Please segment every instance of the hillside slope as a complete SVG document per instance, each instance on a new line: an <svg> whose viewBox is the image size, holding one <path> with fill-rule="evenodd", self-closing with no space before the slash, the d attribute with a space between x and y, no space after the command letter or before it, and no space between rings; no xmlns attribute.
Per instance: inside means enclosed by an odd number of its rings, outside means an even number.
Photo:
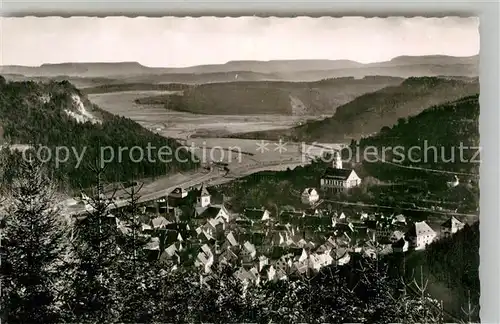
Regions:
<svg viewBox="0 0 500 324"><path fill-rule="evenodd" d="M146 156L141 160L138 153L131 157L129 150L135 146L141 147L145 155L148 144L157 148L167 146L174 152L181 145L171 139L166 139L143 128L138 124L126 118L115 116L92 105L82 93L70 83L62 81L43 84L32 82L13 82L0 84L0 127L3 131L3 141L9 144L27 144L35 146L42 145L51 149L52 158L48 162L58 180L63 184L74 188L80 186L86 187L93 183L93 174L87 167L89 163L93 165L100 154L101 148L108 147L106 158L111 160L107 165L105 177L110 182L157 176L178 170L188 170L196 165L189 158L190 153L179 148L179 156L186 158L188 162L182 163L172 158L172 162L162 163L157 159L150 161ZM67 148L70 152L68 160L56 166L54 156L56 147ZM83 158L78 166L75 150L79 154L83 152ZM118 147L127 148L120 159ZM115 155L112 160L110 154L111 147ZM152 154L158 153L152 149Z"/></svg>
<svg viewBox="0 0 500 324"><path fill-rule="evenodd" d="M480 142L479 127L479 96L475 95L428 108L418 115L404 119L400 119L398 123L392 127L384 127L378 134L360 140L358 146L362 149L368 147L378 148L379 153L384 146L390 148L398 146L402 147L403 157L399 156L391 150L385 153L383 160L391 162L396 161L398 165L479 175L479 160L480 156L476 156ZM395 170L394 166L390 165L378 171L376 176L380 178L393 177L390 170ZM363 163L368 167L373 170L378 163ZM382 175L381 171L386 171L386 176Z"/></svg>
<svg viewBox="0 0 500 324"><path fill-rule="evenodd" d="M326 142L348 142L352 139L358 139L378 132L382 127L395 125L398 119L416 115L429 107L458 99L462 97L479 93L479 84L477 79L460 80L459 78L413 77L408 79L396 86L389 86L374 92L365 94L358 97L346 104L338 107L334 116L323 120L315 121L287 130L273 131L256 133L240 134L232 137L274 139L281 137L294 140Z"/></svg>
<svg viewBox="0 0 500 324"><path fill-rule="evenodd" d="M328 79L320 81L307 83L301 82L272 82L268 81L252 82L239 82L206 84L186 89L182 96L161 96L138 99L136 103L147 104L164 104L167 109L185 111L200 114L229 115L248 114L317 115L325 114L332 115L337 107L350 101L362 94L378 90L384 87L401 83L403 79L390 77L374 76L361 79L348 78Z"/></svg>

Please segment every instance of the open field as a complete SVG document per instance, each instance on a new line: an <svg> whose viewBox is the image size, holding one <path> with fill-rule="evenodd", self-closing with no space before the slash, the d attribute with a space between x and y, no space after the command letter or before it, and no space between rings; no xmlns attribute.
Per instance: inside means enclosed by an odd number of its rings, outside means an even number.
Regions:
<svg viewBox="0 0 500 324"><path fill-rule="evenodd" d="M228 163L230 167L236 167L240 168L249 165L253 165L259 163L282 162L286 163L303 162L309 162L310 157L321 155L322 152L330 152L333 150L339 150L343 144L332 143L312 144L292 142L266 141L244 139L222 138L192 138L187 140L181 140L182 144L194 152L200 158L202 163L208 163L214 161L218 161Z"/></svg>
<svg viewBox="0 0 500 324"><path fill-rule="evenodd" d="M175 92L161 91L124 91L98 94L88 94L90 101L96 104L101 108L111 113L129 118L137 122L146 128L154 131L166 137L181 138L187 138L194 135L215 136L222 136L226 134L288 128L294 126L311 118L304 116L270 115L203 115L167 110L161 105L141 105L134 102L135 99L142 98L149 96L163 95ZM322 116L316 116L313 118L322 118Z"/></svg>

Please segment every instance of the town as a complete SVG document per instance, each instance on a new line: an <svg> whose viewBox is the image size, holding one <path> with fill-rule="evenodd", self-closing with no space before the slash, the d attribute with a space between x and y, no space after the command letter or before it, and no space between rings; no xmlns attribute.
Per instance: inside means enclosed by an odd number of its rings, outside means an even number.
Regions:
<svg viewBox="0 0 500 324"><path fill-rule="evenodd" d="M484 289L496 286L495 277L483 277L493 257L482 254L497 250L484 245L483 229L492 234L495 213L483 207L490 197L479 192L486 183L494 187L495 172L480 172L483 143L478 120L494 123L483 116L483 85L479 77L479 19L475 17L278 17L274 16L206 17L40 17L6 17L2 22L3 61L0 67L0 250L2 323L409 323L455 323L498 322L484 317L484 301L493 305L496 298ZM496 154L488 148L485 158Z"/></svg>
<svg viewBox="0 0 500 324"><path fill-rule="evenodd" d="M437 226L431 226L425 221L413 220L411 216L398 213L364 211L362 207L352 208L347 207L336 209L324 202L329 195L349 190L361 184L362 180L353 169L343 169L340 154L335 153L331 168L327 168L317 188L305 188L300 195L301 208L286 208L278 213L262 207L246 207L242 213L233 212L225 205L226 198L218 193L216 187L210 188L203 184L187 189L179 187L161 198L140 204L138 219L142 225L141 235L150 240L146 247L149 260L158 260L175 265L169 270L173 271L179 267L195 267L200 271L200 278L209 278L212 270L222 265L230 266L235 270L234 275L243 285L258 284L268 281L285 280L290 277L307 275L327 266L348 264L354 255L376 258L389 254L425 250L426 246L443 237L449 237L462 229L466 224L453 215ZM109 219L125 235L132 232L127 222L111 215Z"/></svg>

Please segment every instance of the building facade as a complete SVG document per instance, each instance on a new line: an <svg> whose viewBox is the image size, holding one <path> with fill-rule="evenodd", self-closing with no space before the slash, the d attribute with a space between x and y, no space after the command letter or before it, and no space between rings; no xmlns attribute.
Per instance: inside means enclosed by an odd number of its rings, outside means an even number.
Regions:
<svg viewBox="0 0 500 324"><path fill-rule="evenodd" d="M359 186L361 183L361 178L357 175L355 171L351 169L343 169L340 154L336 152L334 155L333 163L333 167L328 168L325 172L321 178L320 183L321 190L334 193L341 192L345 191L351 188Z"/></svg>
<svg viewBox="0 0 500 324"><path fill-rule="evenodd" d="M409 242L411 247L412 247L416 250L421 250L425 249L427 245L431 244L437 236L436 232L424 221L420 222L415 222L406 234L406 237Z"/></svg>

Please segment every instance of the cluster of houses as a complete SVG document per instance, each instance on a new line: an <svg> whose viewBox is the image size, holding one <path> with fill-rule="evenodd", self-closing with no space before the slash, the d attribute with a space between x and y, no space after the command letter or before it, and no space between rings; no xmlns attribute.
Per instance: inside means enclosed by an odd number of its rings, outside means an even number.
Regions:
<svg viewBox="0 0 500 324"><path fill-rule="evenodd" d="M333 265L343 265L349 262L355 253L373 257L382 254L404 252L410 249L422 250L440 235L453 235L465 225L453 216L443 224L439 234L425 222L409 222L404 215L389 215L346 212L321 208L314 189L305 189L302 196L308 202L314 202L307 209L299 211L293 210L268 210L264 208L249 208L240 214L231 213L222 201L217 202L204 185L191 191L178 188L164 198L156 201L151 206L143 206L141 216L142 228L141 235L149 239L146 249L150 259L168 262L174 268L182 266L193 266L199 269L201 274L208 275L221 265L229 265L235 269L234 275L245 284L257 284L270 280L283 280L291 276L302 275L318 271L323 267ZM118 227L124 234L131 230L117 220Z"/></svg>

